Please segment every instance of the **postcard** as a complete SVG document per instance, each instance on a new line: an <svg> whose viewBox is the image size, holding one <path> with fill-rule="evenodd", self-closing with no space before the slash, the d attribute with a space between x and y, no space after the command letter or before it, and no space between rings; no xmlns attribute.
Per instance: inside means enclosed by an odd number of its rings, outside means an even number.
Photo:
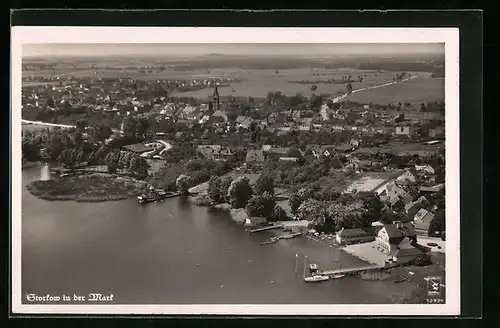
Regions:
<svg viewBox="0 0 500 328"><path fill-rule="evenodd" d="M12 310L14 314L321 315L460 315L460 261L458 28L278 28L132 27L58 27L16 26L12 28L12 282Z"/></svg>

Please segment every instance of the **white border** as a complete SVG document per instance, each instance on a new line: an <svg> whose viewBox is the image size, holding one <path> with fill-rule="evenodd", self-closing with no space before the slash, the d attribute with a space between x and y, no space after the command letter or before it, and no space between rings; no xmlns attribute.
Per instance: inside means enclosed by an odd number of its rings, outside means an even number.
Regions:
<svg viewBox="0 0 500 328"><path fill-rule="evenodd" d="M269 315L460 315L460 258L459 161L459 34L457 28L242 28L168 27L31 27L17 26L12 28L11 49L12 81L12 109L21 108L21 79L22 45L28 43L233 43L439 43L445 43L446 65L445 99L446 103L446 224L447 228L446 267L446 304L409 305L405 304L363 305L354 304L314 305L194 305L31 305L21 304L21 201L22 197L21 170L21 110L11 110L12 124L12 301L12 312L18 314L159 314L174 315L178 314Z"/></svg>

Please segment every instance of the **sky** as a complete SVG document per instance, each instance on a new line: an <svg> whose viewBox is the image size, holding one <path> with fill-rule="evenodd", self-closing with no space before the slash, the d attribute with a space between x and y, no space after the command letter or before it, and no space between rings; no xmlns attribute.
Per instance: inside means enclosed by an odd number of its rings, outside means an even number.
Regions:
<svg viewBox="0 0 500 328"><path fill-rule="evenodd" d="M124 55L177 56L199 56L211 54L244 55L279 55L312 56L345 55L359 55L363 54L372 55L430 54L444 54L444 43L379 44L291 44L111 44L23 44L23 57L71 56L99 56Z"/></svg>

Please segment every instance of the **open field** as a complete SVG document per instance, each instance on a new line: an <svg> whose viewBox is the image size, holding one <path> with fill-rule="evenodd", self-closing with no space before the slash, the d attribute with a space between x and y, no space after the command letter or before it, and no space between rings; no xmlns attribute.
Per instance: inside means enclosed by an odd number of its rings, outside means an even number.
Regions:
<svg viewBox="0 0 500 328"><path fill-rule="evenodd" d="M365 90L351 95L346 98L346 100L363 103L392 104L400 102L403 103L407 102L418 105L423 102L436 101L444 101L445 95L445 82L444 78L420 78L420 77L401 83L395 84L380 88L369 90Z"/></svg>
<svg viewBox="0 0 500 328"><path fill-rule="evenodd" d="M351 192L355 190L362 192L368 192L372 191L379 186L385 182L398 176L402 172L369 172L371 173L360 174L358 179L352 182L345 190L345 192Z"/></svg>
<svg viewBox="0 0 500 328"><path fill-rule="evenodd" d="M56 81L42 81L40 82L22 82L22 86L27 87L45 86L46 85L57 85L60 83Z"/></svg>
<svg viewBox="0 0 500 328"><path fill-rule="evenodd" d="M353 89L357 89L384 84L391 81L397 72L384 71L362 70L347 68L326 69L309 67L310 68L281 69L277 71L273 69L259 69L223 68L178 70L174 68L168 68L162 71L155 69L151 72L141 72L138 67L130 67L125 63L110 64L109 62L107 67L100 66L93 68L86 66L72 68L68 66L58 68L54 70L24 71L23 76L38 77L56 75L69 76L76 79L81 78L115 78L124 77L143 80L180 79L199 79L216 78L239 79L243 81L233 83L227 87L220 87L219 92L222 97L229 96L242 97L266 97L269 91L279 91L287 95L292 95L299 93L309 98L312 94L311 84L290 83L290 81L325 81L329 79L339 79L343 76L350 76L354 79L359 75L363 75L363 83L352 82ZM417 102L439 100L444 99L444 79L430 79L430 73L422 72L406 72L419 78L401 84L372 90L367 90L348 97L348 100L379 103L402 102ZM335 95L346 91L346 84L315 83L317 87L316 94L328 94ZM171 96L179 96L205 98L211 95L213 89L206 89L184 92L173 92ZM24 83L25 86L36 85L37 82Z"/></svg>
<svg viewBox="0 0 500 328"><path fill-rule="evenodd" d="M25 132L27 131L34 132L49 129L54 129L54 127L46 126L47 125L31 124L22 124L22 131Z"/></svg>

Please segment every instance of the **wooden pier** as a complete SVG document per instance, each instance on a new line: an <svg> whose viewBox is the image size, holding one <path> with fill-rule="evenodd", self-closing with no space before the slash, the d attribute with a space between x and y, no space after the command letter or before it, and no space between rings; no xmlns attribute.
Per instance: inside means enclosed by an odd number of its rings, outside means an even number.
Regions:
<svg viewBox="0 0 500 328"><path fill-rule="evenodd" d="M263 231L275 229L280 228L284 227L283 226L282 224L278 224L278 225L267 226L259 228L249 230L250 233L260 232Z"/></svg>
<svg viewBox="0 0 500 328"><path fill-rule="evenodd" d="M378 269L384 268L378 265L372 265L368 266L352 268L348 268L329 270L321 271L317 272L322 275L332 276L338 274L345 274L347 275L352 274L356 274L364 271Z"/></svg>

